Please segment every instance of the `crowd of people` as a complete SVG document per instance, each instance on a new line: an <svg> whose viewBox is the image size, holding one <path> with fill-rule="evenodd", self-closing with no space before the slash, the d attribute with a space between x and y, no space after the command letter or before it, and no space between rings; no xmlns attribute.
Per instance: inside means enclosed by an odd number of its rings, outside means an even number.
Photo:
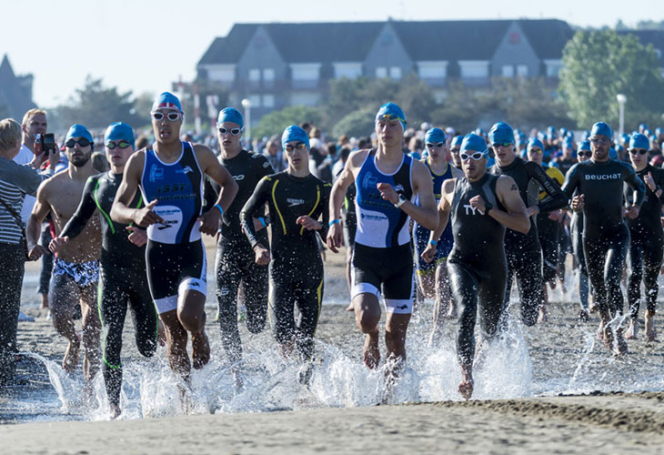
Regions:
<svg viewBox="0 0 664 455"><path fill-rule="evenodd" d="M244 118L231 106L219 111L215 151L182 131L185 116L178 98L166 91L157 97L151 110L154 139L136 138L131 126L120 122L109 125L102 139L103 153L95 152L95 138L85 126L76 124L67 131L62 148L43 146L39 139L47 132L47 112L35 109L26 113L21 125L9 118L0 122L0 259L5 278L0 285L0 384L11 383L15 363L17 326L25 261L43 258L39 292L58 334L67 340L62 370L76 372L82 346L84 375L87 389L101 366L112 419L121 415L122 334L128 309L133 317L138 351L149 358L163 342L171 368L182 380L182 394L187 395L192 368L203 369L210 359L209 335L206 331L207 261L202 235L216 236L215 280L221 341L236 388L243 389L242 344L237 320L244 319L250 333L262 332L268 320L282 355L299 359L298 381L307 387L315 369L314 339L324 293L324 247L337 254L345 246L350 303L358 329L364 334L363 361L370 370L384 365L388 397L406 361L406 336L414 305L426 298L435 300L429 346L439 347L445 320L458 318L457 352L462 378L458 392L468 400L474 388L473 370L487 345L504 331L507 324L513 281L518 285L519 319L528 326L546 322L549 289L565 285L566 254L572 253L580 278L579 320L586 322L595 311L599 316L598 336L616 356L628 352L627 339L638 337L640 299L645 301L645 337L656 339L654 320L663 250L661 211L664 197L660 128L651 135L646 126L617 140L608 124L599 121L578 138L565 129L525 134L500 121L487 133L479 129L466 135L424 124L417 130L408 127L405 113L394 103L382 105L375 116L375 130L366 137L330 141L311 123L288 126L281 135L243 146ZM386 359L381 360L380 331L383 310ZM627 273L627 314L620 282ZM79 307L82 330L75 328Z"/></svg>

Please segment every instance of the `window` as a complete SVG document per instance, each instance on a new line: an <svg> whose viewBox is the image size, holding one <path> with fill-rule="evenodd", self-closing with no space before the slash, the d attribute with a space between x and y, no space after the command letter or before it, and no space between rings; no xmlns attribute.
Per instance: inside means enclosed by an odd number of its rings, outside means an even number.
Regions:
<svg viewBox="0 0 664 455"><path fill-rule="evenodd" d="M292 75L292 79L298 81L317 81L319 78L320 64L291 64Z"/></svg>
<svg viewBox="0 0 664 455"><path fill-rule="evenodd" d="M235 65L208 65L206 67L208 74L208 78L213 81L222 82L233 82L235 75Z"/></svg>
<svg viewBox="0 0 664 455"><path fill-rule="evenodd" d="M390 70L390 78L396 80L397 80L401 79L402 75L402 71L401 67L391 67Z"/></svg>
<svg viewBox="0 0 664 455"><path fill-rule="evenodd" d="M489 61L471 60L467 60L465 61L459 61L461 72L461 77L465 79L469 79L488 78L489 74Z"/></svg>
<svg viewBox="0 0 664 455"><path fill-rule="evenodd" d="M274 95L270 94L264 94L262 100L262 106L265 108L274 108L275 104L275 99Z"/></svg>
<svg viewBox="0 0 664 455"><path fill-rule="evenodd" d="M263 81L274 81L275 77L275 73L274 69L270 68L265 68L267 69L263 69Z"/></svg>
<svg viewBox="0 0 664 455"><path fill-rule="evenodd" d="M338 79L344 77L352 79L362 76L362 63L346 62L342 62L338 63L333 63L334 69L334 77Z"/></svg>
<svg viewBox="0 0 664 455"><path fill-rule="evenodd" d="M417 63L418 69L418 74L420 78L425 79L442 79L446 78L447 61L422 61Z"/></svg>
<svg viewBox="0 0 664 455"><path fill-rule="evenodd" d="M251 108L260 108L261 106L261 96L259 95L249 95L249 100L251 104Z"/></svg>
<svg viewBox="0 0 664 455"><path fill-rule="evenodd" d="M375 71L376 78L387 78L387 68L385 67L377 67Z"/></svg>
<svg viewBox="0 0 664 455"><path fill-rule="evenodd" d="M249 72L249 81L253 82L257 82L260 81L261 72L260 69L250 69Z"/></svg>
<svg viewBox="0 0 664 455"><path fill-rule="evenodd" d="M546 76L549 77L558 77L559 73L562 68L562 61L560 60L545 60L546 70Z"/></svg>
<svg viewBox="0 0 664 455"><path fill-rule="evenodd" d="M528 66L526 65L517 65L517 76L522 77L528 77Z"/></svg>
<svg viewBox="0 0 664 455"><path fill-rule="evenodd" d="M513 78L514 76L514 67L511 65L503 65L502 68L502 76L508 78Z"/></svg>

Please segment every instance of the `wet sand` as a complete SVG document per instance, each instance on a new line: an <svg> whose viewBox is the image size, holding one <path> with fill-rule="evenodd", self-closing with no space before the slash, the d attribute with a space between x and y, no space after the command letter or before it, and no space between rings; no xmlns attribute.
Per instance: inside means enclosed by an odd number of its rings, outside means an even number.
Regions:
<svg viewBox="0 0 664 455"><path fill-rule="evenodd" d="M543 326L521 329L519 337L529 348L531 369L524 369L526 378L522 380L520 370L506 364L507 379L523 384L515 392L503 390L509 385L500 378L478 376L475 381L496 379L498 391L477 384L477 399L463 403L453 387L458 383L458 368L451 364L456 324L448 322L440 361L444 367L435 378L421 372L430 362L424 342L430 327L430 306L424 305L409 331L409 360L421 375L416 394L407 401L427 401L393 406L376 405L356 407L325 406L315 399L302 399L294 405L271 408L278 412L241 412L188 415L109 421L84 422L92 417L61 408L45 367L36 359L24 356L19 364L20 383L0 395L0 432L1 453L67 454L128 453L162 454L181 453L370 453L596 453L614 453L637 449L639 453L664 453L664 355L661 342L647 343L641 339L629 342L630 355L615 359L595 338L596 320L583 324L576 322L577 305L563 301L552 304L550 321ZM362 337L343 305L324 305L317 337L317 353L339 352L360 368ZM36 322L19 324L19 350L37 354L60 364L66 343L56 336L50 322L38 308L33 285L25 285L23 311L36 317ZM343 303L347 297L343 272L342 255L327 254L325 291L327 303ZM241 328L246 355L274 344L268 331L251 338L242 324ZM125 330L123 356L126 365L138 360L130 321ZM212 363L223 365L223 355L216 325L209 316L208 325L214 354ZM505 358L508 363L519 351L518 345ZM214 315L213 300L209 301L208 316ZM658 319L657 327L661 335L663 326ZM156 355L164 357L163 347Z"/></svg>

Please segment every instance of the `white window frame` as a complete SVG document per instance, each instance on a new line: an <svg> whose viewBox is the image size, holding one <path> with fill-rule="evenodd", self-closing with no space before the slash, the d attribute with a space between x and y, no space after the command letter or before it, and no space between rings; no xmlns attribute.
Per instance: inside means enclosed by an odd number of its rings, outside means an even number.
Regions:
<svg viewBox="0 0 664 455"><path fill-rule="evenodd" d="M275 70L272 68L266 68L262 70L262 75L263 81L271 82L275 80Z"/></svg>
<svg viewBox="0 0 664 455"><path fill-rule="evenodd" d="M546 77L558 77L559 73L563 66L563 62L559 59L545 59L544 61L546 68Z"/></svg>
<svg viewBox="0 0 664 455"><path fill-rule="evenodd" d="M334 74L334 78L339 79L345 77L349 79L355 79L362 76L363 72L363 66L362 62L333 62Z"/></svg>
<svg viewBox="0 0 664 455"><path fill-rule="evenodd" d="M251 82L259 82L261 79L261 70L256 68L253 68L249 70L248 75L248 80Z"/></svg>
<svg viewBox="0 0 664 455"><path fill-rule="evenodd" d="M519 64L516 68L516 74L518 77L522 77L526 78L529 77L529 69L528 65L523 64Z"/></svg>
<svg viewBox="0 0 664 455"><path fill-rule="evenodd" d="M392 66L389 70L389 74L391 79L395 80L399 80L402 78L403 72L401 67L396 66Z"/></svg>
<svg viewBox="0 0 664 455"><path fill-rule="evenodd" d="M489 78L489 60L460 60L459 63L461 75L461 79L484 79Z"/></svg>
<svg viewBox="0 0 664 455"><path fill-rule="evenodd" d="M375 72L375 77L379 79L383 79L388 77L388 71L387 67L381 67L376 67Z"/></svg>
<svg viewBox="0 0 664 455"><path fill-rule="evenodd" d="M233 64L225 65L227 64L212 64L208 65L204 65L203 68L207 71L208 77L211 81L223 82L227 83L234 82L235 76L235 65Z"/></svg>
<svg viewBox="0 0 664 455"><path fill-rule="evenodd" d="M447 79L447 69L448 61L421 61L417 62L418 74L421 79Z"/></svg>
<svg viewBox="0 0 664 455"><path fill-rule="evenodd" d="M513 78L515 73L513 65L503 65L501 69L501 76L507 78Z"/></svg>
<svg viewBox="0 0 664 455"><path fill-rule="evenodd" d="M293 81L318 81L320 78L320 69L322 65L319 63L303 63L301 64L291 64L291 77Z"/></svg>

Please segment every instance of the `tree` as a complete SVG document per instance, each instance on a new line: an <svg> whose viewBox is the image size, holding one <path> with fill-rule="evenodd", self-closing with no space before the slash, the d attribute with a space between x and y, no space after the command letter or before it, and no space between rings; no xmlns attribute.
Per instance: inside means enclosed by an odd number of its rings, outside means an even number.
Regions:
<svg viewBox="0 0 664 455"><path fill-rule="evenodd" d="M88 76L82 89L77 89L74 97L70 98L69 103L58 108L58 112L64 125L71 125L77 123L82 124L90 128L102 129L114 122L122 121L134 127L142 126L150 122L149 112L138 112L134 111L135 100L131 99L132 92L119 93L116 87L107 88L103 86L102 79L94 79Z"/></svg>
<svg viewBox="0 0 664 455"><path fill-rule="evenodd" d="M604 121L617 126L619 113L619 106L616 100L616 94L624 94L627 98L625 117L626 130L630 130L640 123L659 123L664 106L664 81L660 73L657 55L651 45L644 47L635 36L629 34L619 35L613 31L591 31L576 33L563 49L563 69L560 74L560 92L578 126L583 129L587 129L597 121Z"/></svg>
<svg viewBox="0 0 664 455"><path fill-rule="evenodd" d="M333 137L338 138L344 134L350 137L357 137L355 138L370 136L374 129L374 119L375 113L373 109L367 108L351 112L338 122L334 127L332 131Z"/></svg>
<svg viewBox="0 0 664 455"><path fill-rule="evenodd" d="M323 116L320 110L312 107L302 106L291 106L279 111L272 112L262 117L257 127L252 129L252 136L255 138L269 137L273 135L281 135L286 127L294 124L298 125L304 122L309 122L319 126L322 126Z"/></svg>

